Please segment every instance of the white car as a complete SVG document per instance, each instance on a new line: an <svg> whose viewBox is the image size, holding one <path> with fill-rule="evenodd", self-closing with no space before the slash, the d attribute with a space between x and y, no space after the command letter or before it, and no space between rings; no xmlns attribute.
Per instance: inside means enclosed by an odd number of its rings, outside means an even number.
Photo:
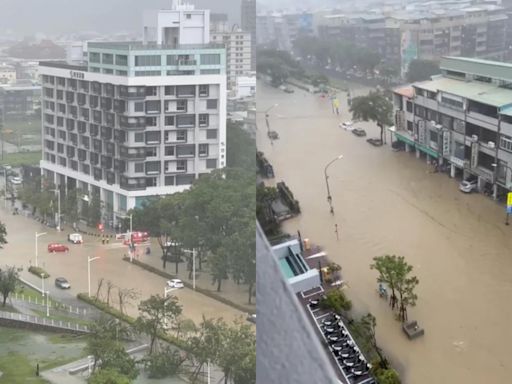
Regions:
<svg viewBox="0 0 512 384"><path fill-rule="evenodd" d="M11 184L16 185L21 185L22 183L22 179L19 177L11 177L10 180Z"/></svg>
<svg viewBox="0 0 512 384"><path fill-rule="evenodd" d="M354 129L353 124L351 121L348 121L341 123L340 126L341 127L345 129L346 130L352 130Z"/></svg>
<svg viewBox="0 0 512 384"><path fill-rule="evenodd" d="M73 233L68 235L68 241L74 244L82 244L83 242L83 238L81 234L77 233Z"/></svg>
<svg viewBox="0 0 512 384"><path fill-rule="evenodd" d="M463 181L459 184L459 188L462 192L467 193L469 193L476 189L477 189L478 181L477 179L471 178L473 179L468 179Z"/></svg>
<svg viewBox="0 0 512 384"><path fill-rule="evenodd" d="M167 282L167 287L172 288L176 288L180 289L185 287L184 286L183 282L179 279L172 279L168 281Z"/></svg>

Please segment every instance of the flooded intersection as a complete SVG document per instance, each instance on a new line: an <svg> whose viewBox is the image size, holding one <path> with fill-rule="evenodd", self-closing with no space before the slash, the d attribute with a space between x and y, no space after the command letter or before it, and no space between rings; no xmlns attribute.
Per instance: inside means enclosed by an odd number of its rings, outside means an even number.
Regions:
<svg viewBox="0 0 512 384"><path fill-rule="evenodd" d="M347 293L353 301L356 313L372 312L377 318L377 330L379 342L400 372L406 383L491 383L508 382L512 372L512 366L507 357L512 336L509 326L512 319L512 310L508 304L512 293L512 261L511 246L512 228L504 226L505 208L481 194L461 194L456 181L443 174L431 174L425 160L416 159L413 154L391 151L389 145L381 148L372 147L366 141L339 127L339 123L350 119L346 104L342 104L341 116L334 116L329 100L297 90L291 95L258 83L258 111L264 111L276 103L270 114L270 128L278 132L280 139L270 143L267 137L263 114L259 114L258 146L273 165L277 181L284 180L301 204L302 215L285 223L285 230L292 233L299 229L305 237L324 246L331 259L343 266L343 275L349 286ZM376 292L376 273L368 268L372 258L385 254L404 255L419 279L417 306L409 311L410 319L417 320L425 330L425 337L411 342L406 338L388 306ZM329 181L335 213L334 218L329 212L324 171L325 165L342 153L344 158L328 167ZM379 135L374 122L355 124L365 129L371 138ZM340 239L336 240L335 223L340 231Z"/></svg>

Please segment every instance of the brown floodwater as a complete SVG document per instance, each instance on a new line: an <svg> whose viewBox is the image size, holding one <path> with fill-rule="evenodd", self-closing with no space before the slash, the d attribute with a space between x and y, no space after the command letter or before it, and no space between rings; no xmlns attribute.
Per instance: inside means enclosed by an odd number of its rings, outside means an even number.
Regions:
<svg viewBox="0 0 512 384"><path fill-rule="evenodd" d="M430 173L425 159L416 159L412 153L393 152L388 145L381 148L372 147L366 141L339 127L339 123L350 119L343 92L342 113L340 117L333 115L330 100L298 90L292 95L258 83L258 111L264 111L275 104L279 105L270 111L270 125L281 137L271 145L267 137L263 113L258 114L258 146L273 165L277 181L284 180L300 202L303 214L283 225L290 234L300 229L303 236L324 247L332 259L342 265L344 278L348 283L347 293L353 301L355 313L373 312L377 319L378 341L401 374L405 383L421 384L442 383L462 383L471 384L512 382L512 364L509 353L512 342L512 309L510 305L512 294L512 227L504 226L505 208L482 194L462 194L458 189L458 182L447 175ZM413 272L419 279L417 306L409 309L409 319L418 321L425 330L423 338L411 341L406 338L388 305L377 293L376 272L368 269L373 257L385 254L403 255L414 268ZM324 165L341 154L345 157L330 166L328 171L335 216L329 213L324 172ZM378 136L378 128L370 122L355 124L367 130L368 137ZM336 223L340 229L339 241L333 229Z"/></svg>

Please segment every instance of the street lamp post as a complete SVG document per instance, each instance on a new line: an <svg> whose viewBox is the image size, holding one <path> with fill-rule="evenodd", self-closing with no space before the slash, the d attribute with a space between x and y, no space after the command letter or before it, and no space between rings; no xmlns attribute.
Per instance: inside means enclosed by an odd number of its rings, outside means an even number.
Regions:
<svg viewBox="0 0 512 384"><path fill-rule="evenodd" d="M46 291L46 316L49 317L49 291L50 290Z"/></svg>
<svg viewBox="0 0 512 384"><path fill-rule="evenodd" d="M505 225L509 226L509 216L510 214L508 208L508 201L507 203L507 207L506 216ZM502 163L501 166L505 167L506 169L511 171L511 176L512 174L512 168L507 165ZM496 173L498 170L498 164L494 163L490 165L494 168ZM505 173L505 183L506 187L508 185L507 182L508 181L507 174L507 170Z"/></svg>
<svg viewBox="0 0 512 384"><path fill-rule="evenodd" d="M327 191L327 200L329 204L331 214L334 214L334 211L332 203L332 198L329 185L328 178L327 170L330 165L334 163L334 162L343 158L343 155L340 155L334 159L327 164L324 169L324 174L326 183Z"/></svg>
<svg viewBox="0 0 512 384"><path fill-rule="evenodd" d="M99 257L88 257L88 297L92 296L91 295L91 278L90 267L90 263L95 260L101 258Z"/></svg>
<svg viewBox="0 0 512 384"><path fill-rule="evenodd" d="M273 142L272 137L270 132L269 119L269 111L278 106L278 104L274 104L266 110L265 111L265 120L267 128L267 134L270 140L272 145L273 145Z"/></svg>
<svg viewBox="0 0 512 384"><path fill-rule="evenodd" d="M196 276L195 265L196 251L195 249L189 250L186 249L182 251L188 253L192 254L192 264L193 282L193 288L195 291L196 287Z"/></svg>
<svg viewBox="0 0 512 384"><path fill-rule="evenodd" d="M48 233L37 233L36 231L35 236L35 266L38 267L38 239L39 237L47 234Z"/></svg>

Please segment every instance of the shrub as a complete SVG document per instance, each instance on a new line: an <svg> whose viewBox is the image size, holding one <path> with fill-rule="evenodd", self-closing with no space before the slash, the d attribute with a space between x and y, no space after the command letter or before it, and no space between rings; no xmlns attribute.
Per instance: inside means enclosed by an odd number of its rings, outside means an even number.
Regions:
<svg viewBox="0 0 512 384"><path fill-rule="evenodd" d="M159 379L175 375L179 372L179 369L185 360L179 350L168 347L159 352L158 352L146 357L144 365L148 373L149 378L154 378Z"/></svg>
<svg viewBox="0 0 512 384"><path fill-rule="evenodd" d="M41 277L42 274L43 276L43 278L46 279L50 277L50 276L43 268L34 266L30 266L28 269L29 272L39 277Z"/></svg>

